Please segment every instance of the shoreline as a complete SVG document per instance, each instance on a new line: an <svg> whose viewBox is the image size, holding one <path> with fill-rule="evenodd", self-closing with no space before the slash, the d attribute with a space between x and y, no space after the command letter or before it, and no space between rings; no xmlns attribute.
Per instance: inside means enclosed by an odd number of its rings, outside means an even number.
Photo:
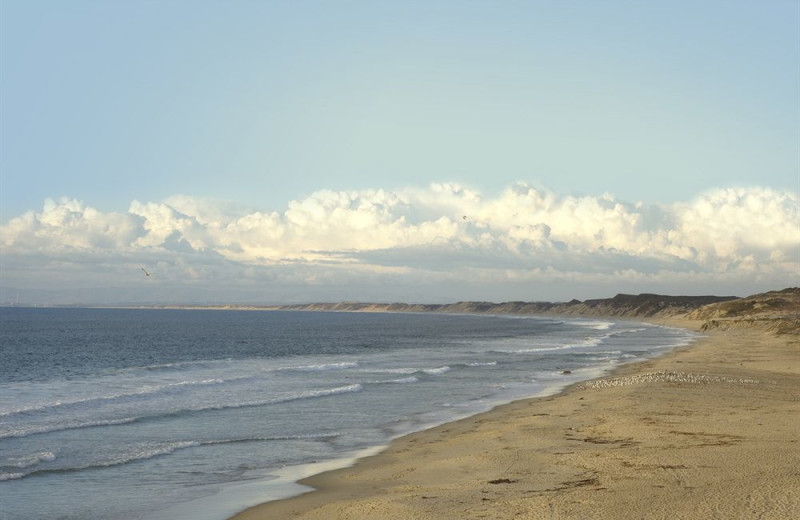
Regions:
<svg viewBox="0 0 800 520"><path fill-rule="evenodd" d="M550 396L521 399L469 417L397 438L378 454L359 459L351 466L314 475L297 483L314 489L306 493L268 502L240 512L230 520L262 520L278 518L587 518L643 518L721 516L784 518L800 505L800 479L795 469L800 463L800 447L793 435L800 430L800 402L791 390L800 386L800 352L789 337L769 336L757 330L715 331L657 357L619 366L601 378L572 384ZM698 331L703 322L695 319L640 319L636 321ZM765 483L763 471L772 475L768 492L763 496L757 492ZM745 476L760 466L764 470L753 477ZM779 455L758 456L765 450Z"/></svg>
<svg viewBox="0 0 800 520"><path fill-rule="evenodd" d="M179 504L158 512L171 514L176 518L186 517L204 519L234 518L243 511L268 503L291 499L315 491L306 481L322 474L351 468L363 459L379 455L393 443L404 437L471 418L522 400L534 400L558 395L570 387L613 374L623 366L642 362L652 357L641 357L635 360L630 360L604 366L585 367L565 372L558 381L554 380L538 391L498 400L483 409L467 412L442 420L420 423L419 427L394 435L382 444L362 448L335 458L296 464L268 471L269 478L254 480L244 484L240 483L224 488L214 495ZM601 317L605 319L633 324L637 322L656 327L662 326L675 329L687 329L666 323L657 323L653 320L612 317ZM228 516L214 516L211 511L219 501L228 504ZM455 316L473 315L478 316L513 317L517 316L480 313L453 312L444 314ZM689 344L679 344L659 353L651 353L647 356L660 356L667 352L688 347L696 338L688 337ZM566 320L596 320L602 318L593 316L562 316ZM388 311L320 311L325 312L392 312ZM550 320L560 316L541 315L541 319ZM177 516L172 511L180 511ZM410 314L427 314L422 312Z"/></svg>

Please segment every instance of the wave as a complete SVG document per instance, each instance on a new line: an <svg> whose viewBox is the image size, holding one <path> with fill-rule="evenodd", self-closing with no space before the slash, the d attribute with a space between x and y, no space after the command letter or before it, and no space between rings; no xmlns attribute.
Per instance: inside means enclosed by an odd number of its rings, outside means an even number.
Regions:
<svg viewBox="0 0 800 520"><path fill-rule="evenodd" d="M266 374L283 371L313 372L353 368L359 366L357 361L312 364L293 366L275 366L274 360L264 359L230 359L187 361L126 368L117 370L111 375L102 376L91 381L54 380L46 383L34 383L33 388L39 388L38 392L43 395L89 394L72 398L32 404L25 406L12 408L7 406L0 407L0 417L23 413L29 413L64 406L97 403L179 390L189 387L263 380ZM32 387L28 384L19 390L29 394ZM160 371L174 372L169 374L151 374ZM98 389L109 393L105 395L98 395ZM113 392L121 387L125 390ZM11 398L9 404L14 404Z"/></svg>
<svg viewBox="0 0 800 520"><path fill-rule="evenodd" d="M152 371L156 371L171 370L189 368L215 368L222 364L229 364L238 360L231 358L224 358L226 359L208 360L197 360L177 362L133 367L121 370L121 372L127 372L139 370Z"/></svg>
<svg viewBox="0 0 800 520"><path fill-rule="evenodd" d="M67 407L88 405L95 406L102 402L113 401L162 393L167 393L174 390L183 390L189 387L222 384L227 380L219 379L207 379L196 381L184 381L160 385L146 386L132 391L100 396L90 397L68 401L56 401L49 403L6 411L0 413L0 417L6 417L21 414L29 414Z"/></svg>
<svg viewBox="0 0 800 520"><path fill-rule="evenodd" d="M610 332L597 336L587 337L580 341L566 341L562 344L550 344L528 348L516 349L493 350L492 352L497 352L507 354L527 354L543 352L547 352L596 347L601 345L611 338L617 337L646 330L642 327L637 329L626 329ZM598 328L597 330L606 330Z"/></svg>
<svg viewBox="0 0 800 520"><path fill-rule="evenodd" d="M443 366L436 368L426 369L420 370L423 372L430 375L441 375L451 370L451 367L447 366Z"/></svg>
<svg viewBox="0 0 800 520"><path fill-rule="evenodd" d="M275 369L279 371L293 371L312 372L319 371L340 370L358 367L358 362L340 362L336 363L330 363L285 367Z"/></svg>
<svg viewBox="0 0 800 520"><path fill-rule="evenodd" d="M20 415L28 416L38 414L45 414L79 407L93 409L102 405L133 402L143 397L164 397L174 393L182 393L203 387L233 383L237 384L264 381L267 373L281 371L320 372L332 370L340 370L357 367L359 362L341 362L283 367L261 370L255 374L228 376L179 381L169 383L139 382L137 388L100 395L87 396L65 400L59 400L41 403L0 411L0 418L13 418ZM103 390L105 385L115 385L105 389L106 393L118 388L120 384L132 386L136 381L124 381L116 383L95 381L94 386ZM39 391L43 394L62 394L65 390L48 388Z"/></svg>
<svg viewBox="0 0 800 520"><path fill-rule="evenodd" d="M202 445L197 441L182 441L178 442L169 442L138 445L138 450L132 453L124 453L108 459L84 465L59 468L51 468L35 470L25 473L0 473L0 480L9 480L18 479L33 475L48 473L61 473L104 468L125 464L130 462L150 459L156 457L170 454L178 450Z"/></svg>
<svg viewBox="0 0 800 520"><path fill-rule="evenodd" d="M605 321L583 320L575 320L572 324L583 327L590 328L596 330L607 330L616 323L615 322Z"/></svg>
<svg viewBox="0 0 800 520"><path fill-rule="evenodd" d="M571 355L578 356L582 356L589 360L593 359L598 356L619 357L624 357L622 350L593 350L589 351L581 352L576 352Z"/></svg>
<svg viewBox="0 0 800 520"><path fill-rule="evenodd" d="M8 458L0 463L0 481L13 480L19 479L35 471L18 471L33 467L44 462L52 462L56 460L56 455L50 451L41 451L32 454L20 456L13 456Z"/></svg>
<svg viewBox="0 0 800 520"><path fill-rule="evenodd" d="M621 335L635 333L643 332L648 330L647 328L643 327L642 328L638 328L626 329L619 331L615 332L614 335Z"/></svg>
<svg viewBox="0 0 800 520"><path fill-rule="evenodd" d="M264 406L278 404L297 400L317 398L347 393L359 392L363 389L362 385L357 383L339 387L317 390L308 390L276 398L232 403L223 403L198 406L119 419L100 420L70 421L39 426L31 426L20 428L15 428L0 429L0 439L14 437L23 437L31 435L74 429L121 425L152 418L173 416L185 413Z"/></svg>
<svg viewBox="0 0 800 520"><path fill-rule="evenodd" d="M231 444L253 442L282 441L305 440L326 440L333 439L342 435L342 432L327 432L323 433L315 433L280 436L264 436L223 439L204 441L199 442L202 445L214 445Z"/></svg>
<svg viewBox="0 0 800 520"><path fill-rule="evenodd" d="M219 369L221 365L236 368L240 365L244 368L252 370L254 366L268 364L258 372L287 371L315 371L338 370L358 367L358 361L350 361L330 363L324 363L292 366L276 367L268 366L270 363L276 361L268 358L239 359L227 358L228 359L210 360L201 360L170 363L151 365L140 367L134 367L122 370L125 372L138 371L145 371L182 370L187 368L194 369Z"/></svg>
<svg viewBox="0 0 800 520"><path fill-rule="evenodd" d="M82 465L33 469L27 472L6 472L0 471L0 481L20 479L33 475L39 475L47 473L65 473L85 470L100 469L172 454L177 451L194 447L255 442L318 440L327 440L342 436L340 432L317 433L279 436L247 437L223 439L178 441L155 443L146 443L129 446L128 451L109 458ZM27 468L43 462L52 462L57 458L50 452L44 452L26 457L31 459L31 463L23 467ZM14 467L14 458L7 460L1 467L5 468Z"/></svg>
<svg viewBox="0 0 800 520"><path fill-rule="evenodd" d="M12 467L23 468L30 467L42 462L50 462L55 460L56 456L50 451L41 451L28 455L11 457L5 461L3 465Z"/></svg>
<svg viewBox="0 0 800 520"><path fill-rule="evenodd" d="M128 417L130 418L104 420L84 421L71 421L60 423L56 425L32 426L20 428L0 428L0 439L16 437L24 437L32 435L74 429L97 427L112 426L133 423L141 418L135 417Z"/></svg>
<svg viewBox="0 0 800 520"><path fill-rule="evenodd" d="M106 467L124 464L129 462L148 459L173 453L178 450L198 446L202 444L197 441L182 441L176 442L151 445L145 445L142 451L134 454L124 454L98 464L95 464L80 468L70 468L74 470L79 469L87 469L95 467Z"/></svg>
<svg viewBox="0 0 800 520"><path fill-rule="evenodd" d="M372 369L363 369L364 372L379 374L417 374L440 375L452 369L450 366L440 366L442 367L431 368L409 367L392 368Z"/></svg>
<svg viewBox="0 0 800 520"><path fill-rule="evenodd" d="M420 372L420 368L405 367L400 368L389 368L367 369L363 370L366 372L376 373L397 374L411 374L415 373Z"/></svg>
<svg viewBox="0 0 800 520"><path fill-rule="evenodd" d="M412 376L411 377L388 380L371 381L370 384L406 384L415 383L419 381L418 377Z"/></svg>
<svg viewBox="0 0 800 520"><path fill-rule="evenodd" d="M490 352L505 354L525 354L558 351L577 348L584 345L568 344L563 345L553 346L543 346L519 349L494 350Z"/></svg>

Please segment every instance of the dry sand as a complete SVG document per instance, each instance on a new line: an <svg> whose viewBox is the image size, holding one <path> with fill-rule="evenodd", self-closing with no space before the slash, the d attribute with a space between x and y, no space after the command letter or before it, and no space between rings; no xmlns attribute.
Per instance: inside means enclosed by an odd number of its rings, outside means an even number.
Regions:
<svg viewBox="0 0 800 520"><path fill-rule="evenodd" d="M787 519L800 517L800 344L796 335L772 336L756 328L713 332L692 345L653 360L625 366L606 378L573 386L557 396L515 402L486 413L398 439L381 454L360 460L355 466L311 477L303 482L318 489L311 493L258 506L236 516L234 520L353 519L666 519ZM673 322L669 324L697 329L700 322Z"/></svg>

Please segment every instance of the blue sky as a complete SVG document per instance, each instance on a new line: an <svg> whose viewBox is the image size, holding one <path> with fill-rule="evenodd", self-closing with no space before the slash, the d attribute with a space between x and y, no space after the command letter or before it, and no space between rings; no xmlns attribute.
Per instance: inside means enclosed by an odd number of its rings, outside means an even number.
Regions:
<svg viewBox="0 0 800 520"><path fill-rule="evenodd" d="M46 199L75 201L102 214L133 214L132 203L163 205L203 224L185 205L239 218L249 214L277 212L284 220L291 205L318 199L319 190L365 194L365 190L387 190L431 213L435 183L445 183L498 202L519 182L560 199L610 196L628 205L640 202L664 214L727 190L770 189L791 219L800 186L800 4L789 0L704 2L408 1L78 1L6 0L0 4L0 109L0 220L5 226L31 212L43 220ZM7 269L2 286L25 285ZM6 264L20 245L8 238Z"/></svg>

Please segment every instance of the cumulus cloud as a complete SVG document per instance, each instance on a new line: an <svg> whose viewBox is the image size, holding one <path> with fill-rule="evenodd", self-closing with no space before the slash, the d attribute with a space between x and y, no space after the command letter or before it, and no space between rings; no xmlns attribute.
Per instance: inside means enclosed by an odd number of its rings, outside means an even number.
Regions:
<svg viewBox="0 0 800 520"><path fill-rule="evenodd" d="M126 212L101 212L75 199L46 200L41 211L31 211L12 219L0 229L3 263L3 286L35 285L37 279L59 284L66 276L83 284L104 284L104 277L129 277L139 264L147 265L172 284L226 284L227 288L251 285L366 287L389 283L409 287L438 282L486 287L491 284L537 284L563 281L578 284L640 283L642 291L651 286L674 287L673 292L692 292L698 280L725 282L730 287L759 280L766 284L788 285L798 283L800 250L800 202L796 193L757 187L720 189L701 194L693 200L667 205L647 205L619 200L610 193L599 196L564 196L525 184L514 184L492 199L458 185L446 183L402 190L319 191L302 200L290 201L282 211L262 212L228 203L180 195L158 202L133 201Z"/></svg>

